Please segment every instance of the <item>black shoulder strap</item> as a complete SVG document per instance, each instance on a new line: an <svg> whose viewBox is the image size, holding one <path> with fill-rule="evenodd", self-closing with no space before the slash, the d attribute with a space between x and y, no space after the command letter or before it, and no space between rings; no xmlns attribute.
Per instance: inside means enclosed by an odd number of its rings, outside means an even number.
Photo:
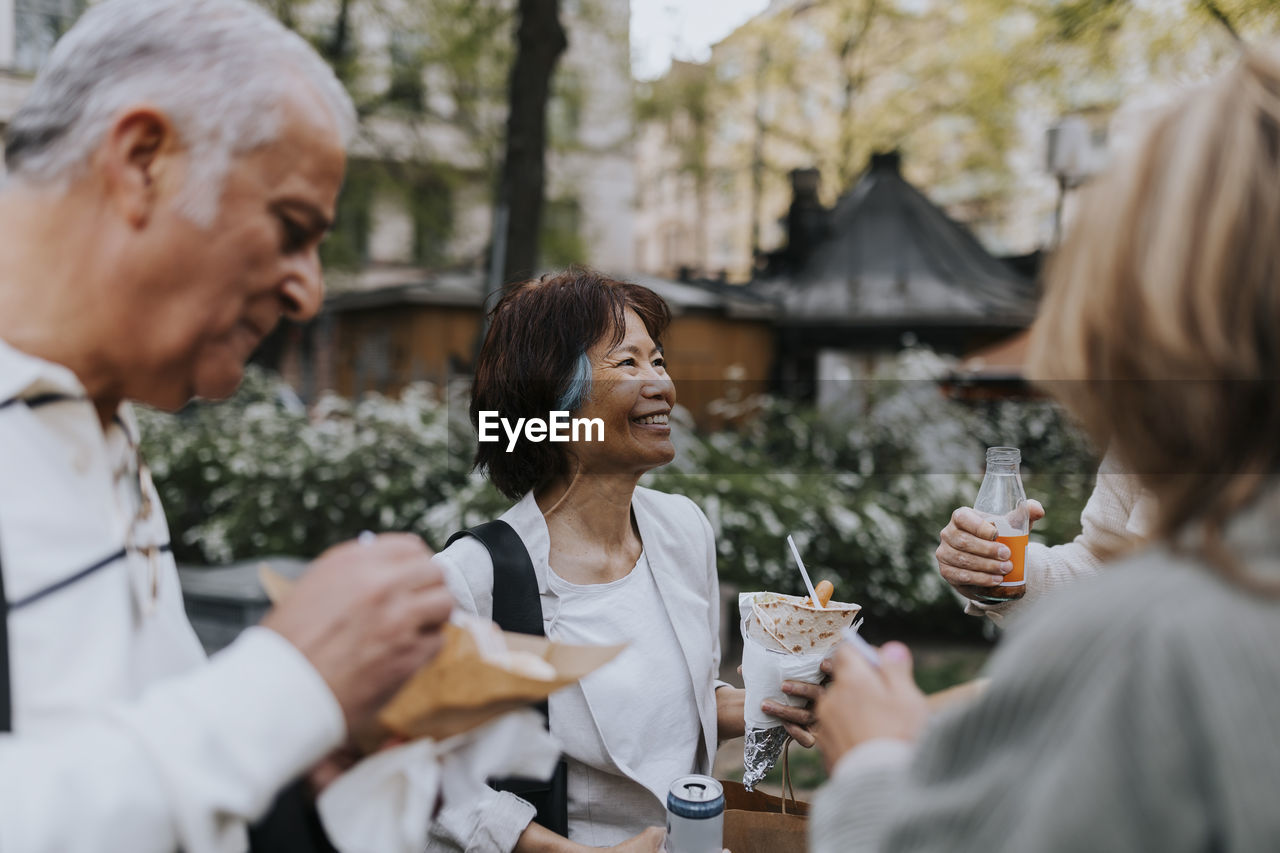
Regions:
<svg viewBox="0 0 1280 853"><path fill-rule="evenodd" d="M12 723L11 715L12 711L9 663L7 620L8 614L8 602L4 588L2 559L0 561L0 733L11 731Z"/></svg>
<svg viewBox="0 0 1280 853"><path fill-rule="evenodd" d="M503 520L495 520L454 534L446 543L446 547L462 536L470 535L480 541L489 552L493 566L493 620L502 630L545 637L540 599L535 571L528 550L516 532ZM550 781L510 778L490 780L490 785L496 789L513 793L533 805L537 811L536 822L565 838L568 834L567 763L562 759ZM545 701L535 706L549 723L549 709Z"/></svg>
<svg viewBox="0 0 1280 853"><path fill-rule="evenodd" d="M299 781L280 791L271 808L261 821L249 828L250 853L338 853L327 836L319 817L313 798L307 790L303 781Z"/></svg>
<svg viewBox="0 0 1280 853"><path fill-rule="evenodd" d="M446 546L464 535L473 536L486 547L493 563L493 619L503 630L545 637L536 575L527 548L510 525L499 519L453 534Z"/></svg>

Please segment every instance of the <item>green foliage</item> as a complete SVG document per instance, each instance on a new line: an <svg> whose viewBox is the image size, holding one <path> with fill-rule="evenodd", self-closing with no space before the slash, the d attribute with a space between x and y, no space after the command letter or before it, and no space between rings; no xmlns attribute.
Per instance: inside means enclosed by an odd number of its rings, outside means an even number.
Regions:
<svg viewBox="0 0 1280 853"><path fill-rule="evenodd" d="M453 232L453 202L455 186L464 180L457 169L440 162L373 161L357 159L350 162L346 179L338 200L335 228L321 246L321 260L325 267L337 270L357 270L369 261L368 247L373 205L379 197L395 198L401 208L409 213L413 224L413 261L426 266L441 265L445 260L445 247Z"/></svg>
<svg viewBox="0 0 1280 853"><path fill-rule="evenodd" d="M468 426L448 417L453 407L440 406L429 387L415 386L394 402L373 396L353 405L334 396L323 398L312 415L286 404L293 394L278 378L251 368L239 393L225 405L194 404L175 417L148 410L139 411L144 437L143 447L168 514L178 561L210 565L267 554L313 555L364 530L412 530L437 543L440 532L430 514L467 485L466 466L460 462L472 445Z"/></svg>
<svg viewBox="0 0 1280 853"><path fill-rule="evenodd" d="M881 624L908 616L908 629L961 635L974 630L973 620L959 616L952 594L937 575L934 557L939 532L955 507L971 504L979 486L985 448L999 444L1022 447L1029 497L1041 497L1051 515L1036 529L1036 538L1053 544L1071 539L1079 530L1079 514L1091 489L1096 463L1086 443L1052 404L1042 401L1006 401L975 407L945 398L933 378L938 367L927 353L908 353L887 368L911 378L881 377L849 386L846 406L819 411L773 400L760 401L758 414L737 430L700 437L686 433L676 462L651 476L654 487L691 496L717 527L722 576L748 588L769 588L798 593L803 590L784 541L792 533L815 576L831 578L839 593L866 604L868 616Z"/></svg>
<svg viewBox="0 0 1280 853"><path fill-rule="evenodd" d="M575 198L549 200L544 210L540 243L540 256L543 263L551 267L565 267L586 262L588 250L583 236L581 207Z"/></svg>
<svg viewBox="0 0 1280 853"><path fill-rule="evenodd" d="M375 199L389 197L404 203L414 222L413 263L436 268L460 260L445 253L454 230L456 198L488 195L496 184L502 158L510 70L514 55L515 3L498 0L258 0L288 26L302 34L329 60L355 103L361 123L359 149L364 162L352 164L341 196L335 232L322 250L322 260L334 269L355 270L367 264L371 211ZM578 136L591 81L588 75L560 74L555 79L550 111L549 151L562 152L580 148ZM582 261L587 251L581 235L559 232L549 237L553 257ZM578 25L598 25L602 14L591 0L576 4ZM625 33L617 35L619 44L625 44Z"/></svg>
<svg viewBox="0 0 1280 853"><path fill-rule="evenodd" d="M1259 44L1280 31L1280 4L1272 0L1172 0L1155 4L1121 0L959 0L943 3L900 3L881 0L812 0L776 5L717 43L707 66L676 65L665 78L643 86L637 114L641 121L665 126L668 145L679 155L674 169L701 182L706 174L760 175L761 192L740 227L743 231L782 214L789 199L786 175L793 168L819 167L827 202L850 187L874 151L901 149L908 178L942 197L982 203L987 220L1001 222L1027 189L1017 186L1010 153L1028 144L1028 118L1080 111L1106 113L1152 80L1199 79L1233 61L1239 50L1230 33Z"/></svg>
<svg viewBox="0 0 1280 853"><path fill-rule="evenodd" d="M985 446L1010 443L1023 448L1028 493L1043 500L1050 515L1034 535L1053 544L1074 537L1096 465L1086 445L1050 404L1040 401L995 403L974 407L947 399L930 376L932 357L914 352L893 363L907 378L882 377L851 388L846 407L820 410L766 398L749 401L756 413L735 430L703 434L676 424L677 460L645 478L647 486L687 495L703 508L716 531L721 576L743 587L801 591L784 541L793 533L815 577L832 579L840 596L864 603L869 621L886 631L974 637L981 624L961 614L953 595L937 575L933 555L939 531L955 507L970 503L977 491ZM255 370L237 396L223 405L195 405L176 417L143 411L144 447L167 510L179 561L213 564L271 554L310 556L365 529L414 531L438 548L452 531L499 516L509 504L468 468L475 441L461 398L442 404L428 386L411 386L398 401L371 396L354 405L328 396L310 414L285 404L291 394L279 380Z"/></svg>
<svg viewBox="0 0 1280 853"><path fill-rule="evenodd" d="M353 160L348 163L347 170L342 190L338 198L334 226L319 248L323 267L334 269L345 270L360 268L367 260L372 204L381 169L376 164L361 160Z"/></svg>

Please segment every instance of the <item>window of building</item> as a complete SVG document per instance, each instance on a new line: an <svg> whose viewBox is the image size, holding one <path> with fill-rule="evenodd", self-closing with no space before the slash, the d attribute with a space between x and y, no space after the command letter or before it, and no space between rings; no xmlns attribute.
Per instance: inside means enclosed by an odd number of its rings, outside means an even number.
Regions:
<svg viewBox="0 0 1280 853"><path fill-rule="evenodd" d="M565 68L556 73L551 94L547 106L547 122L549 142L553 145L567 146L572 144L577 138L582 126L587 90L587 82L580 73L573 69Z"/></svg>
<svg viewBox="0 0 1280 853"><path fill-rule="evenodd" d="M20 71L36 72L47 56L54 44L71 26L87 7L87 0L14 0L14 68Z"/></svg>
<svg viewBox="0 0 1280 853"><path fill-rule="evenodd" d="M567 197L548 199L544 207L540 243L541 259L550 266L559 267L586 262L588 253L583 232L583 209L577 198Z"/></svg>
<svg viewBox="0 0 1280 853"><path fill-rule="evenodd" d="M425 104L424 55L426 45L423 37L400 30L392 30L389 45L390 79L387 95L388 100L413 111L420 111Z"/></svg>

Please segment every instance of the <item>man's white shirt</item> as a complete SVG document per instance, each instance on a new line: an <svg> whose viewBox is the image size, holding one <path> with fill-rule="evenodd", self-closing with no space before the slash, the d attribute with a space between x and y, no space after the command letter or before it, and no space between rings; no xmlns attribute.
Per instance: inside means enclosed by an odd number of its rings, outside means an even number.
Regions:
<svg viewBox="0 0 1280 853"><path fill-rule="evenodd" d="M207 661L184 612L165 519L153 486L137 471L137 425L126 403L105 430L77 378L66 368L26 355L0 341L0 555L8 612L14 735L0 734L0 851L7 853L78 853L82 851L241 853L247 848L244 824L261 817L278 791L342 741L345 731L342 711L324 681L300 652L273 631L252 627L228 648Z"/></svg>

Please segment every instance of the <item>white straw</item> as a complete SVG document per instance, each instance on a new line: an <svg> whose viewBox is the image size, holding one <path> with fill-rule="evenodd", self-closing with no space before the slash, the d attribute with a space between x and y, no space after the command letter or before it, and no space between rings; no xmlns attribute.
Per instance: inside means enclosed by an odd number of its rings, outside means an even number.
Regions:
<svg viewBox="0 0 1280 853"><path fill-rule="evenodd" d="M791 535L788 535L787 540L793 555L798 566L807 590L816 609L825 609L825 606L820 602L809 576L806 570L797 547Z"/></svg>
<svg viewBox="0 0 1280 853"><path fill-rule="evenodd" d="M843 630L843 639L852 645L857 652L873 666L879 668L880 664L878 652L857 632L863 620L859 619L857 623Z"/></svg>

